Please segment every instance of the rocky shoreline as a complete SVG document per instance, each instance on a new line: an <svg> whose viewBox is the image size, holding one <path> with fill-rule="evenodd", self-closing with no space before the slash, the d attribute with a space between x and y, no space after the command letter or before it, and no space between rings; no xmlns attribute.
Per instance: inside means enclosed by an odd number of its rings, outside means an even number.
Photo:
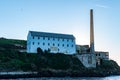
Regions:
<svg viewBox="0 0 120 80"><path fill-rule="evenodd" d="M30 78L45 77L103 77L115 75L120 75L120 72L116 72L112 71L114 72L108 72L110 71L106 72L102 71L104 72L97 72L97 71L93 69L89 69L89 70L85 72L77 71L67 71L63 70L65 71L61 70L42 70L38 72L1 72L0 75L0 79L10 79L25 78Z"/></svg>

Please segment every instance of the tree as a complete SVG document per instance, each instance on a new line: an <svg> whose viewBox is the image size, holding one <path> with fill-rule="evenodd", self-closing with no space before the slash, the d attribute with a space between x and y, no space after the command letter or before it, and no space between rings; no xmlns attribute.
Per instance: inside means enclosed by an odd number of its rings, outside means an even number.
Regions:
<svg viewBox="0 0 120 80"><path fill-rule="evenodd" d="M43 54L43 52L41 48L39 46L37 49L37 54Z"/></svg>
<svg viewBox="0 0 120 80"><path fill-rule="evenodd" d="M46 50L45 49L44 53L50 53L50 49Z"/></svg>

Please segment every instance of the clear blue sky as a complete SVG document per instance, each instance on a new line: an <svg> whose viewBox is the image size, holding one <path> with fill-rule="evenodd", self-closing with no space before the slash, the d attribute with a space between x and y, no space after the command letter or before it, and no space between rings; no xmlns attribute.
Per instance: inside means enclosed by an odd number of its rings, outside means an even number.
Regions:
<svg viewBox="0 0 120 80"><path fill-rule="evenodd" d="M82 44L80 45L89 44L89 12L91 8L94 10L94 21L95 45L95 49L99 51L109 51L110 55L110 58L115 60L116 61L120 64L120 51L119 53L120 47L120 21L120 4L120 0L0 0L0 37L12 38L17 39L24 39L25 41L29 30L39 31L48 32L62 33L69 34L73 34L76 38L77 45L78 44Z"/></svg>

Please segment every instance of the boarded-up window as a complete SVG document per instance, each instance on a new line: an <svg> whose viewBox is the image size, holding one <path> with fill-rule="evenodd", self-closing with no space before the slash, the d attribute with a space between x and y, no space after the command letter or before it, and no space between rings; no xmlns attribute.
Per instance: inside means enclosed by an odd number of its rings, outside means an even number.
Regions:
<svg viewBox="0 0 120 80"><path fill-rule="evenodd" d="M88 56L88 64L92 64L92 56Z"/></svg>

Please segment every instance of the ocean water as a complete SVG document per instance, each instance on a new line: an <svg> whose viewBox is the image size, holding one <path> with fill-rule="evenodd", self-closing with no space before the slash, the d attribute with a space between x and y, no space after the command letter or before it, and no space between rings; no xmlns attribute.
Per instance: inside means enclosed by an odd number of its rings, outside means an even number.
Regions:
<svg viewBox="0 0 120 80"><path fill-rule="evenodd" d="M109 77L78 77L74 78L76 77L73 78L69 77L57 78L53 77L47 78L46 77L40 78L25 78L11 79L6 79L9 80L120 80L120 76L111 76Z"/></svg>

